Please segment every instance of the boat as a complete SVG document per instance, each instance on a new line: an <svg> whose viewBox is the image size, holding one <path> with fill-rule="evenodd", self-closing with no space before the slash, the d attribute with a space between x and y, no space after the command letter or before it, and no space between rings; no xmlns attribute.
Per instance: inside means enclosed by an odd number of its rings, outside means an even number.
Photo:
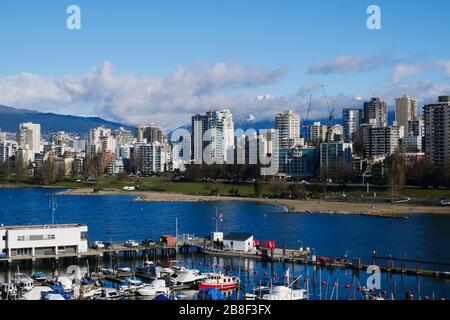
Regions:
<svg viewBox="0 0 450 320"><path fill-rule="evenodd" d="M44 296L54 290L50 287L46 286L36 286L29 291L23 294L24 301L25 300L30 300L34 301L37 300L41 300L46 297Z"/></svg>
<svg viewBox="0 0 450 320"><path fill-rule="evenodd" d="M138 295L145 297L155 297L161 294L168 296L170 295L170 288L166 286L166 281L163 279L158 279L154 280L149 284L137 290Z"/></svg>
<svg viewBox="0 0 450 320"><path fill-rule="evenodd" d="M9 282L7 283L0 283L0 298L4 300L17 300L18 298L18 292L19 290L15 282Z"/></svg>
<svg viewBox="0 0 450 320"><path fill-rule="evenodd" d="M47 279L44 273L42 272L36 272L34 273L33 273L31 277L34 281L39 282L45 282Z"/></svg>
<svg viewBox="0 0 450 320"><path fill-rule="evenodd" d="M306 300L307 298L307 291L304 289L293 289L286 286L280 285L271 288L270 291L262 296L261 300Z"/></svg>
<svg viewBox="0 0 450 320"><path fill-rule="evenodd" d="M194 285L205 279L206 279L207 276L201 273L200 272L200 271L196 269L181 268L173 274L170 278L171 283L175 285Z"/></svg>
<svg viewBox="0 0 450 320"><path fill-rule="evenodd" d="M124 293L117 290L113 288L102 288L97 292L98 293L94 295L89 299L96 300L119 300L123 298L124 297Z"/></svg>
<svg viewBox="0 0 450 320"><path fill-rule="evenodd" d="M32 290L34 286L34 282L33 279L28 276L24 274L15 274L19 277L18 278L16 282L20 290L27 291L28 291Z"/></svg>
<svg viewBox="0 0 450 320"><path fill-rule="evenodd" d="M212 288L222 290L230 290L235 288L239 285L240 281L238 277L230 276L225 275L221 273L206 273L206 278L202 280L199 284L199 289L207 289Z"/></svg>
<svg viewBox="0 0 450 320"><path fill-rule="evenodd" d="M265 279L265 281L261 281L259 285L253 288L251 293L246 293L245 295L245 299L248 300L259 300L266 294L270 293L270 289L272 288L272 284L271 279Z"/></svg>
<svg viewBox="0 0 450 320"><path fill-rule="evenodd" d="M128 279L127 284L120 287L120 291L123 292L127 291L131 292L135 292L135 291L144 287L144 285L142 281L135 279Z"/></svg>
<svg viewBox="0 0 450 320"><path fill-rule="evenodd" d="M132 271L133 270L129 267L122 267L118 268L118 271L121 272L128 273Z"/></svg>

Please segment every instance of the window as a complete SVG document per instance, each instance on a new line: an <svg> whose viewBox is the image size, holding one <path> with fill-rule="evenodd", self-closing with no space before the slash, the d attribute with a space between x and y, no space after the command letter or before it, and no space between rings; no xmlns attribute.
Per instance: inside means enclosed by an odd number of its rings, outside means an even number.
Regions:
<svg viewBox="0 0 450 320"><path fill-rule="evenodd" d="M85 232L81 232L81 240L87 240L88 236L87 238L87 232L83 231Z"/></svg>

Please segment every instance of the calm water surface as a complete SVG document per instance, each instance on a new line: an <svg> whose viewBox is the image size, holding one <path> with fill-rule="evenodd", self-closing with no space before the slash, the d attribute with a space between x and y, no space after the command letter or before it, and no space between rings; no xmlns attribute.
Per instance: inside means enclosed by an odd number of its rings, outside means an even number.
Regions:
<svg viewBox="0 0 450 320"><path fill-rule="evenodd" d="M375 217L286 213L280 206L257 203L224 201L216 202L161 203L135 202L134 197L122 195L118 196L57 196L56 223L80 223L88 225L90 241L98 240L120 242L130 239L140 240L148 238L157 239L161 233L175 234L175 218L179 223L179 233L192 233L198 236L207 236L215 227L215 211L217 205L224 214L223 222L219 224L220 231L244 231L253 233L260 241L270 239L276 240L279 247L283 242L289 247L305 246L313 248L318 256L336 256L361 257L363 261L370 262L372 253L375 248L380 255L401 257L405 251L407 258L414 259L419 251L422 260L443 262L450 264L450 216L438 215L414 215L404 219L381 218ZM52 216L49 207L49 198L62 190L50 190L38 188L0 189L0 224L11 225L44 224L52 222ZM294 272L313 277L314 270L296 266L246 261L240 263L234 259L220 259L195 257L187 256L184 262L205 268L207 264L214 265L229 266L242 277L249 286L256 284L264 273L281 278L286 268L294 268ZM390 290L393 280L397 283L399 290L407 290L431 296L432 292L439 296L450 297L450 286L448 281L404 276L386 276L383 280L386 289ZM339 279L340 283L360 281L364 285L366 275L358 275L357 279L351 273L338 270L331 272L324 270L322 274L323 280L335 281ZM449 266L443 266L435 267L441 270L450 270ZM347 296L355 293L347 290Z"/></svg>

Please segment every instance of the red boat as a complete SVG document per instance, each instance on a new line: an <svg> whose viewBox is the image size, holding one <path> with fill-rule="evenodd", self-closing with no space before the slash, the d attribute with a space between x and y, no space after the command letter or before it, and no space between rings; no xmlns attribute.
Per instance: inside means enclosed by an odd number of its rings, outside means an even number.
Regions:
<svg viewBox="0 0 450 320"><path fill-rule="evenodd" d="M238 277L231 276L227 276L221 273L208 273L206 278L201 282L199 284L199 289L209 288L213 288L221 290L230 290L236 288L239 284L240 281Z"/></svg>

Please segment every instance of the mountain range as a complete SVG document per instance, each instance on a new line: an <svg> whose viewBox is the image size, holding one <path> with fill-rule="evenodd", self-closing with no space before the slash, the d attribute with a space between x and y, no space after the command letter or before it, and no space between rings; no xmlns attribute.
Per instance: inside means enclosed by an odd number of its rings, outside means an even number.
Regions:
<svg viewBox="0 0 450 320"><path fill-rule="evenodd" d="M135 129L133 127L115 122L105 120L99 117L85 117L50 113L46 113L25 109L21 109L0 105L0 130L8 132L15 132L19 126L20 123L29 122L37 123L41 124L41 132L45 134L46 133L58 131L62 131L81 134L86 134L90 128L92 128L103 125L110 128L115 129L120 127L124 127L130 129Z"/></svg>
<svg viewBox="0 0 450 320"><path fill-rule="evenodd" d="M135 131L135 127L128 125L106 120L99 117L87 117L40 112L27 109L21 109L0 105L0 130L8 132L15 132L21 123L26 122L32 122L41 124L41 130L43 134L58 131L62 131L84 135L92 128L99 126L105 126L114 129L122 127ZM239 120L235 119L235 129L240 128L244 130L252 128L256 130L262 129L273 128L275 124L273 119L255 121ZM328 124L328 119L319 119L315 120L310 120L302 124L309 125L315 121L319 121L324 124ZM388 112L388 123L392 123L394 116L394 112ZM181 127L190 130L191 123ZM342 123L341 119L335 119L333 123Z"/></svg>

